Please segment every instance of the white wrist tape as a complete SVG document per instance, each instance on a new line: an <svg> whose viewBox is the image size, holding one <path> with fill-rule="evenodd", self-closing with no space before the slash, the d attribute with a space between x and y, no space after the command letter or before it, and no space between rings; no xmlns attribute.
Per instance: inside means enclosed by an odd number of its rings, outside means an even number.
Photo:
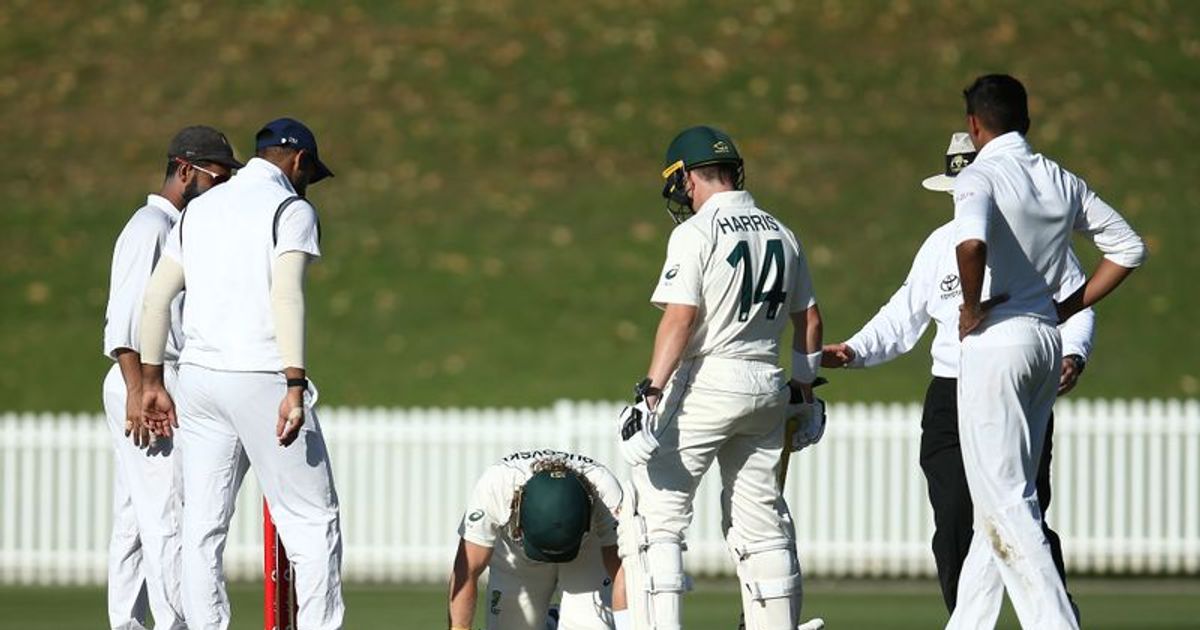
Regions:
<svg viewBox="0 0 1200 630"><path fill-rule="evenodd" d="M793 378L800 382L805 384L812 383L816 379L821 359L822 354L820 350L810 354L806 354L800 351L793 350Z"/></svg>

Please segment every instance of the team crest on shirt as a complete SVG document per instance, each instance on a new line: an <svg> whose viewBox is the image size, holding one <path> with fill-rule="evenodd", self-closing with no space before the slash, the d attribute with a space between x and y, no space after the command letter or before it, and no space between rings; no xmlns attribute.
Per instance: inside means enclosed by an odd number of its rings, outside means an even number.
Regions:
<svg viewBox="0 0 1200 630"><path fill-rule="evenodd" d="M476 510L469 514L468 519L469 521L474 522L479 521L484 515L484 510Z"/></svg>
<svg viewBox="0 0 1200 630"><path fill-rule="evenodd" d="M664 276L666 280L670 280L677 276L680 267L677 263L667 271Z"/></svg>

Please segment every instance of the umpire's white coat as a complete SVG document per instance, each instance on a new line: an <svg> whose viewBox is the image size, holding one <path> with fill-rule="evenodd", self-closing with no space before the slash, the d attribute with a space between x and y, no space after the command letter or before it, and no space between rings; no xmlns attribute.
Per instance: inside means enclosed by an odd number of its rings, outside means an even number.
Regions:
<svg viewBox="0 0 1200 630"><path fill-rule="evenodd" d="M959 310L962 300L955 249L953 223L946 223L932 232L921 246L902 285L869 321L846 342L855 352L855 359L846 367L853 368L873 367L892 360L910 351L921 338L931 321L936 323L935 337L931 349L933 377L957 378L960 350L958 334ZM1073 316L1060 326L1064 355L1076 354L1087 360L1092 349L1095 314L1089 307ZM1082 267L1073 253L1069 252L1068 266L1055 300L1064 300L1086 281Z"/></svg>

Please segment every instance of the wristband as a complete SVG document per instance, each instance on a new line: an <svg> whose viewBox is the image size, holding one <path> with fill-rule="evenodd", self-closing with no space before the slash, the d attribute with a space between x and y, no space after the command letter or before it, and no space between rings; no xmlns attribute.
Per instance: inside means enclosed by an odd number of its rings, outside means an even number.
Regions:
<svg viewBox="0 0 1200 630"><path fill-rule="evenodd" d="M1064 359L1070 359L1074 362L1076 369L1079 374L1082 374L1086 366L1086 359L1081 355L1077 353L1072 353L1065 356Z"/></svg>
<svg viewBox="0 0 1200 630"><path fill-rule="evenodd" d="M299 378L290 378L286 379L286 387L289 388L298 387L303 389L307 389L308 385L308 380L304 377Z"/></svg>
<svg viewBox="0 0 1200 630"><path fill-rule="evenodd" d="M820 350L810 354L795 350L793 350L793 362L792 369L793 378L802 383L807 384L812 383L817 378L817 374L820 364L822 353Z"/></svg>

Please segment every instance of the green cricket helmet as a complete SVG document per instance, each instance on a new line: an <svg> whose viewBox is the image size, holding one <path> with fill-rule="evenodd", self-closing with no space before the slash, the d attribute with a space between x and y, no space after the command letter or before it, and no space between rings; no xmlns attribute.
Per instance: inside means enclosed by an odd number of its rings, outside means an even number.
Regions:
<svg viewBox="0 0 1200 630"><path fill-rule="evenodd" d="M574 470L553 469L536 473L531 477L522 490L519 509L519 523L522 534L522 543L526 556L535 561L557 563L571 562L577 556L584 535L590 528L592 504L588 490Z"/></svg>
<svg viewBox="0 0 1200 630"><path fill-rule="evenodd" d="M744 184L744 170L743 161L729 135L715 128L707 126L694 126L679 133L670 144L667 150L662 174L665 182L662 194L667 201L667 209L675 223L681 223L694 214L693 201L685 187L685 175L687 170L703 166L722 163L736 165L737 171L735 188L740 190Z"/></svg>

